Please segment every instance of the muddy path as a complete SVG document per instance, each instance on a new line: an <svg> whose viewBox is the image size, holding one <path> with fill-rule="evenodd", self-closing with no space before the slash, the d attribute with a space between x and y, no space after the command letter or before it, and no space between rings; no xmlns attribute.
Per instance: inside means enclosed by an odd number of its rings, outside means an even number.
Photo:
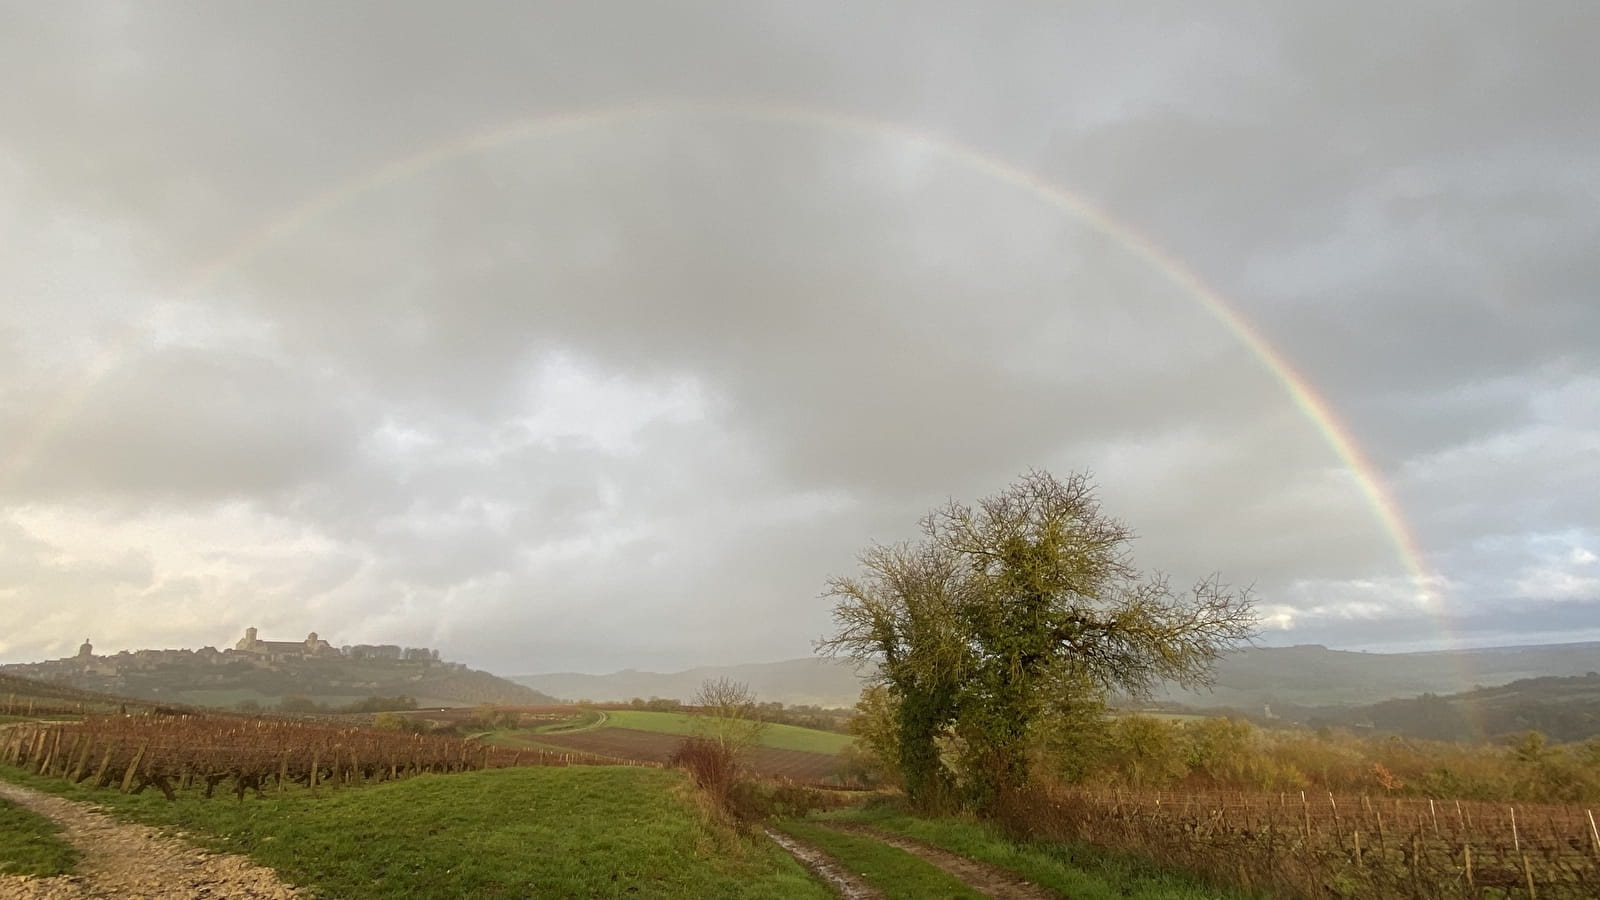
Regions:
<svg viewBox="0 0 1600 900"><path fill-rule="evenodd" d="M769 828L764 830L767 836L831 887L846 900L882 900L884 894L850 872L831 856L821 850L778 831Z"/></svg>
<svg viewBox="0 0 1600 900"><path fill-rule="evenodd" d="M240 856L207 852L145 826L118 822L90 806L0 780L0 796L53 820L62 828L62 838L83 853L75 874L48 878L0 876L0 900L85 900L89 898L134 898L229 900L290 900L312 896L283 883L274 872Z"/></svg>
<svg viewBox="0 0 1600 900"><path fill-rule="evenodd" d="M1015 873L917 841L867 826L834 822L819 823L832 829L871 838L917 856L941 869L980 893L998 900L1059 900L1059 895L1024 879Z"/></svg>

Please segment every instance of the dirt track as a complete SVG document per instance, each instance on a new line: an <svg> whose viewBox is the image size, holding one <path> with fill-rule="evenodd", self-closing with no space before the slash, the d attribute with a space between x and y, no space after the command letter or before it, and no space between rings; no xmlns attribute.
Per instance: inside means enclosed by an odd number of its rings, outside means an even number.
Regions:
<svg viewBox="0 0 1600 900"><path fill-rule="evenodd" d="M767 836L832 888L845 900L880 900L884 896L881 891L858 878L825 852L788 835L771 829L764 829Z"/></svg>
<svg viewBox="0 0 1600 900"><path fill-rule="evenodd" d="M0 876L0 900L85 900L89 898L207 898L211 900L284 900L309 896L282 882L273 871L235 855L209 853L145 826L117 822L93 807L1 781L0 796L49 818L61 825L63 838L83 853L77 874L50 878Z"/></svg>
<svg viewBox="0 0 1600 900"><path fill-rule="evenodd" d="M872 838L917 856L938 867L980 893L998 900L1053 900L1057 895L1020 877L1015 873L914 840L885 832L868 826L843 823L829 823L827 827Z"/></svg>

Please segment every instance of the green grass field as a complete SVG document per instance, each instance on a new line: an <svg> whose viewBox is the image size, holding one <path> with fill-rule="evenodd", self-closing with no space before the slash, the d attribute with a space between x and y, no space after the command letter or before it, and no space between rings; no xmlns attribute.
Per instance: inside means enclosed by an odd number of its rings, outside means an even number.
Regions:
<svg viewBox="0 0 1600 900"><path fill-rule="evenodd" d="M1220 889L1184 875L1159 869L1146 861L1085 846L1014 843L992 826L965 819L928 819L909 816L888 805L823 813L817 820L864 823L888 833L906 837L1019 874L1026 879L1077 900L1112 900L1117 897L1138 900L1241 900L1252 895Z"/></svg>
<svg viewBox="0 0 1600 900"><path fill-rule="evenodd" d="M183 796L171 803L152 793L134 796L90 790L0 767L0 776L106 806L114 815L176 828L213 849L244 853L279 872L287 880L338 898L510 898L536 897L792 898L823 900L831 895L797 863L766 840L746 837L716 823L698 807L680 773L645 767L522 768L430 777L312 795L303 791L242 801Z"/></svg>
<svg viewBox="0 0 1600 900"><path fill-rule="evenodd" d="M763 730L762 745L778 749L796 750L826 754L838 754L855 739L848 735L778 724L770 724ZM606 726L681 735L694 734L693 718L690 714L634 710L609 710Z"/></svg>
<svg viewBox="0 0 1600 900"><path fill-rule="evenodd" d="M80 854L60 838L58 828L49 819L4 800L0 800L0 874L46 877L70 873Z"/></svg>

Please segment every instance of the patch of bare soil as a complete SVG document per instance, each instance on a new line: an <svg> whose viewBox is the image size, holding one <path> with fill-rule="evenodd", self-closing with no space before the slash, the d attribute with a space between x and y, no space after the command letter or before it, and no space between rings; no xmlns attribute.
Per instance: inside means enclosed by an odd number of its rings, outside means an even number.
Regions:
<svg viewBox="0 0 1600 900"><path fill-rule="evenodd" d="M869 837L915 855L938 867L980 893L998 900L1057 900L1057 894L1022 878L1015 873L914 840L863 825L829 822L825 826Z"/></svg>
<svg viewBox="0 0 1600 900"><path fill-rule="evenodd" d="M85 900L103 898L138 898L228 900L291 900L311 896L282 882L272 870L257 865L238 855L209 853L145 826L117 822L91 806L0 781L0 796L54 820L62 827L63 838L82 853L77 874L47 878L0 876L0 900Z"/></svg>
<svg viewBox="0 0 1600 900"><path fill-rule="evenodd" d="M884 895L878 890L852 874L828 854L819 849L773 829L764 829L768 837L803 864L832 888L845 900L882 900Z"/></svg>
<svg viewBox="0 0 1600 900"><path fill-rule="evenodd" d="M535 734L530 738L539 743L620 758L664 763L684 740L682 735L618 728L603 728L573 732ZM786 777L799 781L821 781L834 775L838 761L836 756L818 753L757 746L749 756L750 767L761 775Z"/></svg>

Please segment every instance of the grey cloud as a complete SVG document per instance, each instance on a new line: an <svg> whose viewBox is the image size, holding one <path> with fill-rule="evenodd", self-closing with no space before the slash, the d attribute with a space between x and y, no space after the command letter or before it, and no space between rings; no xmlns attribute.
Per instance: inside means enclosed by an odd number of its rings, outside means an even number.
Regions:
<svg viewBox="0 0 1600 900"><path fill-rule="evenodd" d="M343 466L362 425L345 397L330 396L326 378L265 359L170 348L127 359L103 374L86 373L73 383L40 392L41 415L13 423L36 445L24 448L20 467L1 488L23 497L97 497L113 500L124 493L153 497L226 497L288 489L305 478Z"/></svg>
<svg viewBox="0 0 1600 900"><path fill-rule="evenodd" d="M0 279L26 287L0 323L0 432L45 437L33 448L0 441L0 495L9 505L91 523L147 554L131 523L174 515L241 531L185 571L160 567L142 575L151 608L202 608L223 625L270 603L275 627L422 644L512 669L660 666L805 653L827 618L815 592L866 540L909 536L917 514L948 496L976 498L1033 465L1101 472L1107 507L1140 530L1139 561L1185 578L1218 568L1275 600L1333 609L1296 631L1357 637L1337 606L1405 576L1394 547L1317 429L1240 341L1138 253L1018 188L923 152L901 137L706 112L652 115L484 148L343 194L382 165L529 118L666 99L831 110L923 130L1036 169L1195 268L1325 395L1401 498L1430 558L1455 584L1463 610L1488 609L1542 554L1539 535L1595 530L1581 476L1598 425L1575 396L1600 366L1600 308L1594 302L1596 64L1583 41L1588 5L1344 5L1336 11L1258 3L1111 11L1070 4L854 6L696 3L668 5L162 4L9 4L0 15L0 77L29 88L0 96L0 183L21 185L19 211L0 222L24 252L0 256ZM0 563L35 605L53 596L116 594L92 565L45 585L22 536ZM570 359L594 377L571 391L591 421L536 434L550 359ZM1582 606L1533 606L1523 626L1568 622ZM679 384L693 385L691 410L669 411ZM110 360L104 377L85 379L82 358ZM606 404L638 411L606 425ZM1392 628L1427 632L1396 611Z"/></svg>

